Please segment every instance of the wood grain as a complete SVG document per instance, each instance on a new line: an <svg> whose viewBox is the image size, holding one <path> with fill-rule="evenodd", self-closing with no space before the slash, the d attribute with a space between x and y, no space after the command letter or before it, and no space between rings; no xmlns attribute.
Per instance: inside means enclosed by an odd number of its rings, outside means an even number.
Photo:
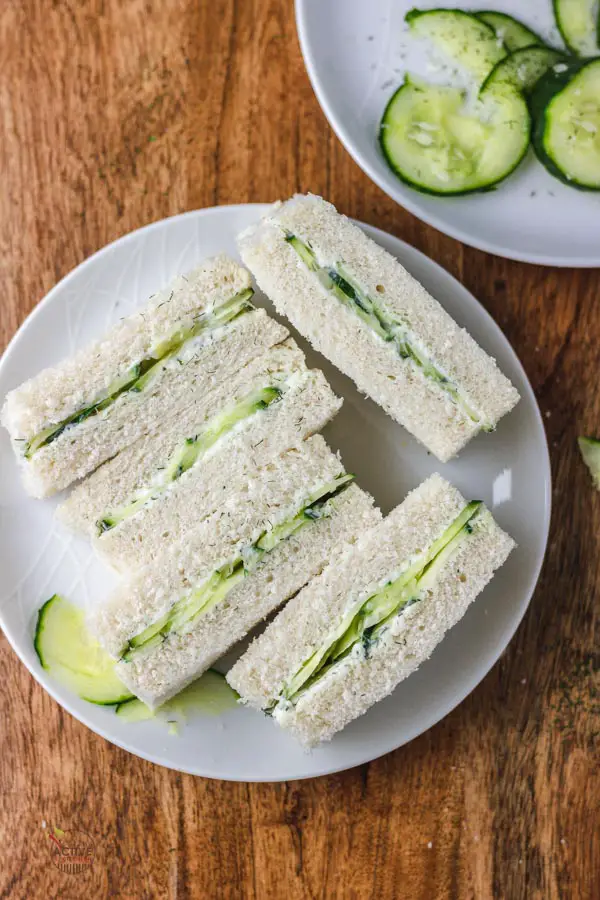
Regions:
<svg viewBox="0 0 600 900"><path fill-rule="evenodd" d="M599 721L595 631L600 581L600 502L579 459L574 438L581 432L600 432L598 273L548 269L502 260L465 247L422 224L388 199L360 172L329 129L310 88L298 48L291 0L8 0L0 6L0 162L3 180L0 196L0 346L4 346L30 310L58 279L97 248L138 226L184 210L221 203L270 200L307 189L326 195L343 211L403 237L440 262L472 290L501 325L526 366L545 415L554 471L554 512L549 554L530 610L505 655L475 692L440 724L408 746L370 764L342 774L300 783L250 785L209 782L154 767L112 746L69 717L34 681L1 638L0 896L14 900L101 898L287 898L535 900L591 900L600 896L598 725ZM92 868L80 876L61 873L52 863L42 821L88 832L97 851Z"/></svg>

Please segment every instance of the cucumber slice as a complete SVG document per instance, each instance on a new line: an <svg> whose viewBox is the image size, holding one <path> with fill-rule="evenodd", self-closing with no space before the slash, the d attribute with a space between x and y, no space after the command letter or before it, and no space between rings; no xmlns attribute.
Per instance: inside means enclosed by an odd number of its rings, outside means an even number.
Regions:
<svg viewBox="0 0 600 900"><path fill-rule="evenodd" d="M83 699L99 705L109 705L120 703L133 697L114 672L115 662L91 636L85 626L83 612L55 593L39 610L34 640L34 646L42 667L60 682L75 692Z"/></svg>
<svg viewBox="0 0 600 900"><path fill-rule="evenodd" d="M564 57L559 51L543 46L531 46L516 50L496 64L482 86L482 92L502 85L506 85L526 94L531 92L541 77L555 64L560 64Z"/></svg>
<svg viewBox="0 0 600 900"><path fill-rule="evenodd" d="M578 444L582 457L592 476L595 487L600 491L600 439L582 436L578 438Z"/></svg>
<svg viewBox="0 0 600 900"><path fill-rule="evenodd" d="M154 713L147 705L137 698L133 697L118 704L115 710L116 714L124 721L128 722L135 722L147 720L154 718Z"/></svg>
<svg viewBox="0 0 600 900"><path fill-rule="evenodd" d="M230 405L207 422L203 430L194 437L185 439L183 443L179 445L148 487L141 488L130 500L120 507L104 513L96 523L97 535L105 533L137 513L143 506L161 496L168 488L191 468L222 438L229 433L239 424L257 413L266 409L281 398L282 392L277 386L267 386L250 392L238 402Z"/></svg>
<svg viewBox="0 0 600 900"><path fill-rule="evenodd" d="M378 636L378 632L390 618L399 614L409 605L420 600L425 591L432 588L441 570L449 559L473 532L474 519L481 510L482 501L471 501L460 513L441 536L426 550L416 557L403 573L372 594L365 600L352 607L322 645L305 661L284 686L282 696L284 700L294 702L300 692L313 685L329 668L350 651L358 641L363 641L365 648Z"/></svg>
<svg viewBox="0 0 600 900"><path fill-rule="evenodd" d="M228 684L222 674L211 668L198 679L154 712L140 700L136 698L120 703L116 708L116 714L125 722L136 722L156 718L172 726L177 725L191 715L196 714L215 716L237 707L239 696ZM178 721L173 722L167 716L177 716Z"/></svg>
<svg viewBox="0 0 600 900"><path fill-rule="evenodd" d="M442 51L474 77L479 86L499 60L507 54L499 42L493 29L474 15L459 10L439 9L424 11L413 9L406 14L405 20L416 37L429 39Z"/></svg>
<svg viewBox="0 0 600 900"><path fill-rule="evenodd" d="M206 331L215 329L229 323L240 315L254 308L250 300L254 293L253 289L246 289L233 297L216 309L196 316L192 325L177 328L171 335L153 347L150 355L113 380L92 402L60 422L51 425L32 437L25 446L24 455L27 460L38 450L50 444L60 437L67 428L72 428L90 418L99 414L108 408L124 393L140 393L155 378L157 373L167 361L180 351L185 343Z"/></svg>
<svg viewBox="0 0 600 900"><path fill-rule="evenodd" d="M502 41L506 50L511 53L522 48L538 45L543 47L544 43L541 37L514 17L504 13L486 10L474 13L478 18L493 29L497 38Z"/></svg>
<svg viewBox="0 0 600 900"><path fill-rule="evenodd" d="M488 190L513 172L525 155L529 144L530 118L526 103L518 91L502 89L483 91L474 114L465 113L465 93L457 88L434 85L425 86L407 78L388 103L381 122L379 135L380 145L387 162L398 177L421 192L442 196L450 196Z"/></svg>
<svg viewBox="0 0 600 900"><path fill-rule="evenodd" d="M600 29L600 6L597 0L553 0L553 7L556 24L567 47L575 54L582 57L596 56L599 51Z"/></svg>
<svg viewBox="0 0 600 900"><path fill-rule="evenodd" d="M535 122L532 138L535 153L550 173L565 183L582 190L600 191L600 58L586 62L578 61L555 67L540 79L531 97L530 104Z"/></svg>
<svg viewBox="0 0 600 900"><path fill-rule="evenodd" d="M264 532L253 544L242 549L238 555L215 571L199 585L178 600L158 619L130 638L121 658L126 663L150 652L168 638L171 633L184 634L194 627L197 619L222 602L231 590L245 578L264 556L297 531L317 520L332 515L329 503L345 490L354 479L354 475L344 474L320 486L307 498L297 513L282 523Z"/></svg>

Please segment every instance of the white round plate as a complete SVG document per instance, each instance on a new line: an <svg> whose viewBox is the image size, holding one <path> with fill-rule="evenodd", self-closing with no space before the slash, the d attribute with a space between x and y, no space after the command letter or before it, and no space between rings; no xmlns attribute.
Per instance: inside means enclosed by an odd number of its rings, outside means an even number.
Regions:
<svg viewBox="0 0 600 900"><path fill-rule="evenodd" d="M194 774L230 780L269 781L309 777L348 768L377 757L416 737L444 716L476 686L500 656L524 614L539 574L546 544L550 510L550 475L547 447L539 410L523 369L500 330L474 297L445 271L414 248L372 227L365 231L397 257L497 361L518 388L523 399L493 435L480 435L451 464L441 465L374 404L360 396L349 381L312 350L307 353L309 364L320 366L346 404L325 433L332 446L340 450L346 466L386 513L435 469L443 473L469 498L483 499L520 545L500 572L427 663L389 697L323 747L308 754L264 715L239 707L215 717L192 716L178 736L169 735L160 721L125 723L111 709L84 702L53 681L40 666L32 642L37 609L55 591L82 605L93 603L109 590L115 578L94 557L87 543L66 533L53 518L57 500L35 501L23 492L6 432L0 428L0 621L10 642L31 673L61 705L96 732L129 751L157 763ZM202 210L171 218L138 230L99 251L60 282L37 307L13 339L0 363L0 397L43 367L59 361L132 310L176 274L193 268L202 258L223 251L236 255L235 236L268 209L262 205L243 205Z"/></svg>
<svg viewBox="0 0 600 900"><path fill-rule="evenodd" d="M514 174L492 192L461 197L439 198L422 194L401 182L389 168L378 146L378 127L385 105L409 70L432 80L445 81L445 74L431 65L428 46L409 37L403 18L413 5L421 9L441 6L434 0L412 3L393 0L309 0L296 0L297 28L306 67L320 105L341 142L364 172L392 199L435 228L474 247L508 258L547 265L585 267L600 266L600 194L587 193L568 187L549 175L531 152ZM552 19L551 0L496 0L481 7L514 14L558 48L562 45ZM468 9L470 4L445 1L442 6Z"/></svg>

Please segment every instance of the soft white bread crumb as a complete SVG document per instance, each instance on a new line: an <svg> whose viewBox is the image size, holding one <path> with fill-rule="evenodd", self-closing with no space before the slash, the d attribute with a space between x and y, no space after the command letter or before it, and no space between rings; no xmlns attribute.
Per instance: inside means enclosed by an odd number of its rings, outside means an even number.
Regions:
<svg viewBox="0 0 600 900"><path fill-rule="evenodd" d="M227 679L245 701L258 708L267 708L280 693L285 681L320 647L351 605L368 596L397 572L402 561L430 546L443 533L466 503L460 493L436 474L409 495L382 523L360 537L352 547L338 548L328 567L293 599L227 674ZM274 716L282 727L289 728L302 743L309 747L326 740L389 693L428 658L446 633L461 617L514 547L514 541L497 526L488 512L480 513L484 527L478 528L444 566L431 592L393 620L393 624L370 649L368 657L359 643L341 665L334 667L301 696L295 706L275 708Z"/></svg>
<svg viewBox="0 0 600 900"><path fill-rule="evenodd" d="M310 271L284 237L290 232L312 247L321 265L334 267L342 262L345 271L384 311L408 323L441 370L457 385L472 407L492 425L517 404L519 394L494 363L465 330L460 328L435 299L390 255L320 197L299 195L277 206L259 223L238 237L241 256L280 313L288 317L297 330L376 402L444 462L456 454L481 428L450 399L449 395L410 361L402 359L393 346L379 338L373 330L323 286L316 275Z"/></svg>
<svg viewBox="0 0 600 900"><path fill-rule="evenodd" d="M319 431L341 406L341 401L333 394L321 372L307 369L303 354L291 338L250 362L232 376L221 381L208 393L195 396L192 402L164 424L157 432L147 435L100 467L71 492L70 496L57 510L58 519L72 529L93 535L97 533L96 522L105 515L129 503L138 491L146 489L185 439L200 433L213 417L255 390L292 379L282 399L238 425L234 431L220 440L175 486L182 496L182 518L176 519L182 527L188 528L197 523L203 514L209 514L229 494L234 492L233 484L247 471L260 466L272 456L293 446L308 436ZM134 542L136 546L128 549L152 552L153 518L160 515L159 534L168 520L172 532L174 521L168 511L174 500L172 487L153 504L157 510L151 512L149 505L98 539L98 549L109 557ZM138 535L145 540L138 546Z"/></svg>

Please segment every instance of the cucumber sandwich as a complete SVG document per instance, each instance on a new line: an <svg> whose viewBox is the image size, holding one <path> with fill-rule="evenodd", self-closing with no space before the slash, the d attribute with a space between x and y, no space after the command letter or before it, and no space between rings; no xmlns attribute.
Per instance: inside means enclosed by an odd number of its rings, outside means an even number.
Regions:
<svg viewBox="0 0 600 900"><path fill-rule="evenodd" d="M499 528L481 502L467 503L457 490L438 475L433 475L417 488L387 518L359 536L352 545L338 547L325 570L295 596L231 669L226 678L245 702L267 713L309 747L327 739L384 697L425 661L506 559L515 542Z"/></svg>
<svg viewBox="0 0 600 900"><path fill-rule="evenodd" d="M173 419L167 422L156 432L144 437L102 466L74 490L58 511L58 517L71 528L90 533L96 550L113 568L124 570L137 567L151 560L165 543L175 543L238 492L242 492L252 472L267 464L273 457L301 443L306 438L322 429L342 405L319 370L307 370L302 352L290 338L259 356L231 376L219 381L212 391L197 397Z"/></svg>
<svg viewBox="0 0 600 900"><path fill-rule="evenodd" d="M287 337L284 328L253 307L249 274L244 268L224 256L209 260L186 276L177 277L168 288L152 298L150 305L119 322L103 337L52 368L46 369L8 394L0 418L9 432L23 472L23 481L28 492L37 497L48 496L78 480L172 416L214 385L216 369L220 380L224 380L257 355Z"/></svg>
<svg viewBox="0 0 600 900"><path fill-rule="evenodd" d="M352 540L378 522L381 517L370 497L353 484L336 455L330 451L319 434L273 459L246 477L244 486L187 535L185 540L172 545L122 583L113 595L94 610L89 624L97 640L116 661L115 675L140 699L151 707L161 705L198 677L260 621L298 591L325 566L338 542Z"/></svg>
<svg viewBox="0 0 600 900"><path fill-rule="evenodd" d="M278 311L288 317L297 330L376 402L442 461L452 458L477 432L493 430L500 418L513 408L520 396L495 363L402 265L321 197L299 195L282 204L276 204L264 219L239 236L240 253L261 287L273 301Z"/></svg>

